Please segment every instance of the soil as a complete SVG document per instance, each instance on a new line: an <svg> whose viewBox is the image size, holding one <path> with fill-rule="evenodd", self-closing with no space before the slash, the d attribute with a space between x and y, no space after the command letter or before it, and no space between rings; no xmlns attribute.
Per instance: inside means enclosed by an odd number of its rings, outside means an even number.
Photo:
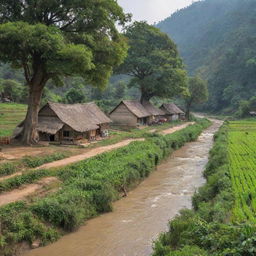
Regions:
<svg viewBox="0 0 256 256"><path fill-rule="evenodd" d="M93 157L99 154L100 154L116 149L129 145L131 142L138 141L144 141L145 139L141 138L143 139L128 139L115 144L101 147L96 148L89 151L85 153L77 155L67 158L53 162L37 167L36 169L45 169L54 168L62 166L64 166L77 162Z"/></svg>

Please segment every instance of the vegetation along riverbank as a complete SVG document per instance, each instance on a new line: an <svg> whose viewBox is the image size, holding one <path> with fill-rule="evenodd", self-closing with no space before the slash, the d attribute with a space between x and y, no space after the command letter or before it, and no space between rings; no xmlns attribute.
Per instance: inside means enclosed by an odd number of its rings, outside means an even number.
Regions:
<svg viewBox="0 0 256 256"><path fill-rule="evenodd" d="M55 176L62 181L62 185L59 190L52 193L47 194L43 197L33 198L29 201L12 203L4 207L0 208L0 216L1 226L0 255L14 255L20 248L21 243L25 242L31 245L35 241L40 241L39 244L44 245L57 239L62 235L66 233L74 230L84 223L84 221L99 214L110 211L112 202L118 199L125 190L129 190L150 174L161 160L168 156L175 150L181 147L187 142L195 140L204 129L211 124L208 120L203 119L197 122L197 123L175 133L167 135L149 134L145 141L141 142L135 142L127 146L72 165L51 171L51 176ZM40 177L49 175L49 170L38 170Z"/></svg>
<svg viewBox="0 0 256 256"><path fill-rule="evenodd" d="M161 235L159 239L155 243L154 256L179 256L210 255L215 256L219 255L238 256L252 256L256 254L255 223L255 206L254 165L252 156L254 153L254 142L256 134L256 121L235 121L231 122L226 122L215 136L215 143L213 148L210 153L210 158L204 174L208 182L193 196L193 210L184 210L173 220L169 224L169 231Z"/></svg>

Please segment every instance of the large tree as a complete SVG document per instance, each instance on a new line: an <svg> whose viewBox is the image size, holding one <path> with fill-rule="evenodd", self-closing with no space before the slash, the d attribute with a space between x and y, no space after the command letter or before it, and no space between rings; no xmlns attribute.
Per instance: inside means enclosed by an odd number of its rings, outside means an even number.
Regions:
<svg viewBox="0 0 256 256"><path fill-rule="evenodd" d="M122 8L118 5L116 0L0 0L0 61L11 64L14 68L23 68L24 74L29 91L28 108L22 136L23 143L31 144L37 142L37 133L36 128L41 97L44 88L50 79L57 85L62 85L62 77L67 76L80 76L84 78L87 83L100 87L105 85L112 72L112 68L120 64L126 56L127 46L125 41L116 28L116 24L124 25L130 16L124 14Z"/></svg>
<svg viewBox="0 0 256 256"><path fill-rule="evenodd" d="M118 73L127 74L133 77L130 82L130 86L138 86L141 92L141 101L148 100L155 96L167 98L172 97L183 92L186 86L186 73L184 70L183 65L178 53L177 48L173 41L165 34L153 26L149 25L145 22L136 22L129 26L128 26L124 34L128 39L129 46L128 55L125 61L118 70Z"/></svg>
<svg viewBox="0 0 256 256"><path fill-rule="evenodd" d="M200 104L206 102L208 99L208 91L207 82L199 77L197 76L195 77L190 77L188 81L188 95L187 93L184 97L186 106L186 116L189 120L190 116L191 107L197 104Z"/></svg>

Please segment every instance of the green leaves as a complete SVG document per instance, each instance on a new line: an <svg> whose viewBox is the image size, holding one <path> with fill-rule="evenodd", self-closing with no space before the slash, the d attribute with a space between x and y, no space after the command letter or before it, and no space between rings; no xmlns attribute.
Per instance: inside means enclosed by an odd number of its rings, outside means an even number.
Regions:
<svg viewBox="0 0 256 256"><path fill-rule="evenodd" d="M186 87L186 73L183 68L182 62L178 55L178 52L176 46L170 38L155 27L151 26L144 22L136 22L126 29L125 35L128 39L129 46L128 55L123 65L119 68L118 72L121 73L128 74L134 77L129 86L137 86L141 89L142 97L148 100L154 96L163 97L167 98L183 92Z"/></svg>

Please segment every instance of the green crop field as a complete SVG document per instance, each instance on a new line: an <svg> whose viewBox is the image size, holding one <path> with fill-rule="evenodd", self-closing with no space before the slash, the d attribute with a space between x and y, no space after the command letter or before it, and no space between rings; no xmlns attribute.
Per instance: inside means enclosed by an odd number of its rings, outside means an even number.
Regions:
<svg viewBox="0 0 256 256"><path fill-rule="evenodd" d="M233 210L233 215L234 221L243 222L247 220L251 222L256 223L256 121L235 121L233 122L229 122L228 127L228 150L229 166L231 177L233 189L235 197L235 206Z"/></svg>
<svg viewBox="0 0 256 256"><path fill-rule="evenodd" d="M0 103L0 136L8 136L12 135L13 131L17 125L18 124L24 119L26 112L27 106L22 104L4 103Z"/></svg>

